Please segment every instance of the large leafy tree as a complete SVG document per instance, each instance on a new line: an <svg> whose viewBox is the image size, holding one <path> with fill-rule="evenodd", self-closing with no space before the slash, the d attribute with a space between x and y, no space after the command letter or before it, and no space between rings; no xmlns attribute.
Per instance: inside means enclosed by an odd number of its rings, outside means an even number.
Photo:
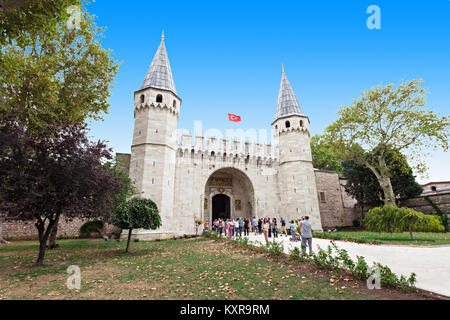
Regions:
<svg viewBox="0 0 450 320"><path fill-rule="evenodd" d="M61 22L69 19L71 12L66 9L72 6L79 6L82 4L81 0L4 0L0 2L0 45L15 42L24 44L30 41L30 35L43 32L48 33L56 32L57 27Z"/></svg>
<svg viewBox="0 0 450 320"><path fill-rule="evenodd" d="M101 47L102 28L98 27L83 6L80 6L80 16L79 27L68 27L66 23L68 18L67 7L74 3L81 5L82 1L33 1L25 7L25 14L20 10L0 14L0 20L3 30L2 46L0 53L0 116L13 111L15 116L29 128L36 131L45 130L47 126L54 123L83 122L86 118L101 119L109 106L108 100L111 88L118 66L111 57L111 52ZM19 25L31 24L24 33L13 24L20 21ZM52 17L46 21L47 16Z"/></svg>
<svg viewBox="0 0 450 320"><path fill-rule="evenodd" d="M0 123L0 213L6 213L8 218L23 220L34 220L38 232L40 247L36 265L43 265L47 242L51 232L62 214L67 218L75 217L86 218L102 216L109 214L113 201L112 193L119 191L119 181L103 163L105 159L112 159L111 151L102 141L92 142L86 136L86 125L48 126L47 132L34 132L12 118L2 117Z"/></svg>
<svg viewBox="0 0 450 320"><path fill-rule="evenodd" d="M328 141L326 141L326 136L315 134L311 139L311 149L313 164L314 168L324 170L328 170L337 172L338 174L342 174L342 166L341 164L342 160L339 153L335 152L332 147Z"/></svg>
<svg viewBox="0 0 450 320"><path fill-rule="evenodd" d="M431 150L440 147L447 151L450 122L450 117L446 116L442 117L431 111L424 110L426 89L421 86L423 80L416 79L411 81L403 81L395 88L393 83L384 87L378 86L363 92L360 98L355 100L353 105L340 108L337 120L328 127L326 131L336 151L342 153L343 158L353 160L363 165L372 171L383 191L383 202L387 205L395 205L395 195L392 185L391 176L386 160L390 152L406 154L416 172L421 173L427 170L422 158Z"/></svg>
<svg viewBox="0 0 450 320"><path fill-rule="evenodd" d="M345 187L346 192L357 200L358 206L362 208L367 207L374 207L382 205L384 196L383 190L380 186L376 177L370 169L353 160L347 160L342 162L343 174L347 181ZM395 154L391 152L387 156L386 160L390 176L394 194L397 199L417 196L421 194L423 189L416 181L411 168L406 161L406 157L400 154Z"/></svg>
<svg viewBox="0 0 450 320"><path fill-rule="evenodd" d="M118 66L111 57L111 52L102 48L100 41L102 37L102 29L96 26L92 17L86 11L84 6L88 2L81 0L2 0L0 12L0 117L6 117L12 114L29 129L37 132L46 131L47 127L56 123L60 124L82 122L87 118L100 119L109 106L107 99L110 95L110 91ZM79 26L70 27L69 22L74 13L72 6L79 7ZM0 242L4 216L0 215Z"/></svg>

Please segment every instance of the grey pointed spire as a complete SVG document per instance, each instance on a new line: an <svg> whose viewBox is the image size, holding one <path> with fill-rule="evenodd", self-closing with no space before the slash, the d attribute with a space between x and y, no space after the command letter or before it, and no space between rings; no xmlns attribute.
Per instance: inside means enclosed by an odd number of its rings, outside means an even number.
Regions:
<svg viewBox="0 0 450 320"><path fill-rule="evenodd" d="M282 77L280 87L275 118L275 120L284 117L294 115L303 115L301 108L289 82L284 71L284 66L283 68Z"/></svg>
<svg viewBox="0 0 450 320"><path fill-rule="evenodd" d="M176 94L177 94L174 82L166 49L164 41L164 33L163 33L161 42L155 55L153 59L150 67L145 78L141 87L141 90L150 87L160 89L169 90Z"/></svg>

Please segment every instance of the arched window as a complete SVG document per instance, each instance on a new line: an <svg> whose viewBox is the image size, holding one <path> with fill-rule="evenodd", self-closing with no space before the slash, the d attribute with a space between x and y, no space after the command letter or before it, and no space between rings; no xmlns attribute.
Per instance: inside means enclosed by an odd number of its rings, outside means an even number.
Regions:
<svg viewBox="0 0 450 320"><path fill-rule="evenodd" d="M290 128L290 123L291 122L287 121L285 123L286 128Z"/></svg>
<svg viewBox="0 0 450 320"><path fill-rule="evenodd" d="M173 100L173 107L175 108L177 104L176 105L176 100Z"/></svg>
<svg viewBox="0 0 450 320"><path fill-rule="evenodd" d="M143 103L144 103L145 99L145 95L144 97L143 93L140 97L140 102Z"/></svg>
<svg viewBox="0 0 450 320"><path fill-rule="evenodd" d="M278 130L278 125L277 126L276 124L275 129Z"/></svg>
<svg viewBox="0 0 450 320"><path fill-rule="evenodd" d="M161 103L163 102L163 98L161 94L158 94L156 98L156 102Z"/></svg>
<svg viewBox="0 0 450 320"><path fill-rule="evenodd" d="M303 120L300 120L300 127L303 127Z"/></svg>

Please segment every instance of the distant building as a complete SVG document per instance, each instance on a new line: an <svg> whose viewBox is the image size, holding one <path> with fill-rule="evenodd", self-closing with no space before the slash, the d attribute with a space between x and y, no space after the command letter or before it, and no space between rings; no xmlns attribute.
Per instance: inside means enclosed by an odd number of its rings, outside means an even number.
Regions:
<svg viewBox="0 0 450 320"><path fill-rule="evenodd" d="M450 191L450 181L439 181L435 182L429 182L425 184L422 185L422 186L424 190L423 194L429 194L442 192L446 192Z"/></svg>

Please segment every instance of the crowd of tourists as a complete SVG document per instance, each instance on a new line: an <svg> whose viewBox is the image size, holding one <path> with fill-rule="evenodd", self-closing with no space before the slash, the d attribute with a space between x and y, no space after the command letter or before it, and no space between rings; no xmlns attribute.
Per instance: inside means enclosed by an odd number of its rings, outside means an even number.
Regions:
<svg viewBox="0 0 450 320"><path fill-rule="evenodd" d="M307 245L309 248L309 253L312 254L312 235L311 224L308 216L306 216L297 221L291 220L288 229L286 220L282 218L278 221L277 218L259 218L253 217L253 219L243 218L229 219L215 219L211 226L212 231L229 238L236 237L249 236L250 233L259 234L263 234L267 244L270 238L277 238L281 235L288 236L290 233L291 241L297 241L301 240L303 250L306 250Z"/></svg>

